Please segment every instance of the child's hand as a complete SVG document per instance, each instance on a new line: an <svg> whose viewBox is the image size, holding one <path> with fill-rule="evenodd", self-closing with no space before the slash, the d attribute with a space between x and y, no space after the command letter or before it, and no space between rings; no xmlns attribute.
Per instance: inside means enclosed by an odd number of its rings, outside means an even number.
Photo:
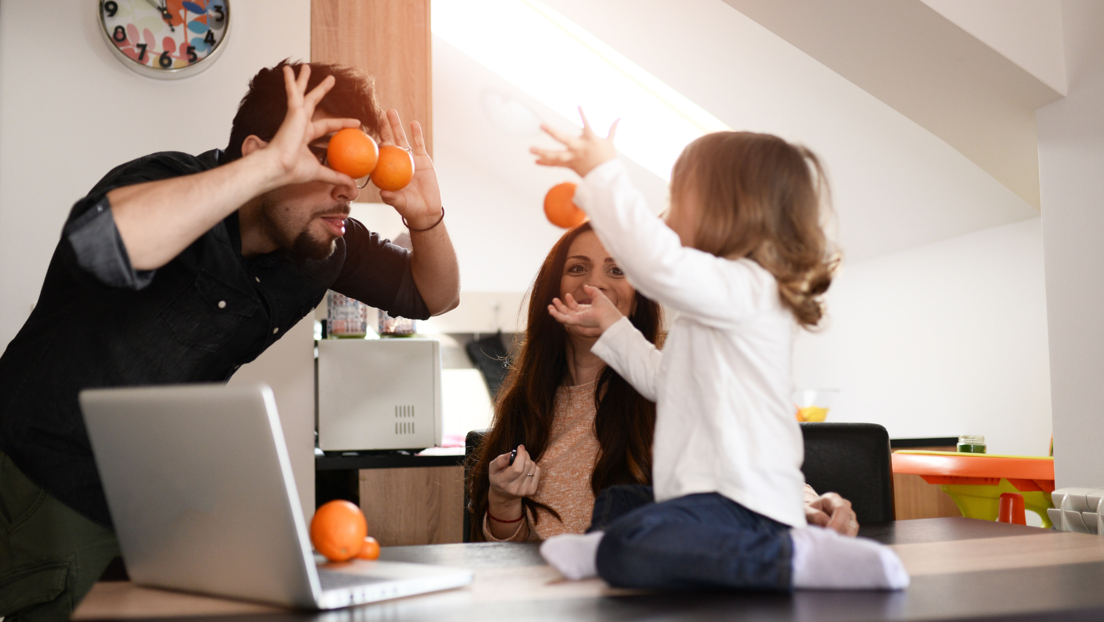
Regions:
<svg viewBox="0 0 1104 622"><path fill-rule="evenodd" d="M580 304L576 302L570 293L565 296L565 302L556 297L548 307L551 316L563 325L577 327L583 336L592 337L600 336L610 326L618 321L623 315L611 301L597 288L586 285L583 290L593 298L591 304Z"/></svg>
<svg viewBox="0 0 1104 622"><path fill-rule="evenodd" d="M583 122L583 131L581 136L576 138L543 124L540 128L567 147L562 150L543 149L534 147L530 151L538 156L537 164L548 166L558 166L572 169L582 177L599 165L616 157L617 153L613 143L617 122L613 123L606 138L601 137L594 133L580 107L579 111Z"/></svg>

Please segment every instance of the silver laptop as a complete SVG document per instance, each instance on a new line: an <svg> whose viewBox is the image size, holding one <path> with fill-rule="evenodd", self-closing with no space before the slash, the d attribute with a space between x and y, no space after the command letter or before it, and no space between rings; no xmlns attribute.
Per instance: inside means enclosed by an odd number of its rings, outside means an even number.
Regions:
<svg viewBox="0 0 1104 622"><path fill-rule="evenodd" d="M136 584L313 609L329 609L464 586L472 582L471 571L427 565L379 561L316 566L272 392L265 385L237 386L203 384L140 388L93 389L81 391L79 399L128 574Z"/></svg>

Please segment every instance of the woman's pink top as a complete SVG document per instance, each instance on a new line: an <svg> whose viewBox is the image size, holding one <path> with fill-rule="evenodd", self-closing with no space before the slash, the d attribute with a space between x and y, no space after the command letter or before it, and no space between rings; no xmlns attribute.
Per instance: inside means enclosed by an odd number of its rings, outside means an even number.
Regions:
<svg viewBox="0 0 1104 622"><path fill-rule="evenodd" d="M595 499L591 487L591 478L599 450L595 428L596 406L594 396L596 381L583 385L559 387L554 402L554 419L547 447L537 463L541 470L537 493L531 498L556 510L563 521L540 509L536 522L528 515L517 524L517 530L507 539L498 539L491 534L487 515L483 520L483 536L489 541L512 541L541 540L563 533L582 533L589 527Z"/></svg>

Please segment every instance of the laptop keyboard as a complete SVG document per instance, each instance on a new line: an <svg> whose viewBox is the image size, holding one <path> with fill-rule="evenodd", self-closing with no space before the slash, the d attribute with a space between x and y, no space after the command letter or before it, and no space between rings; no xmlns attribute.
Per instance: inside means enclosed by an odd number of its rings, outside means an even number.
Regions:
<svg viewBox="0 0 1104 622"><path fill-rule="evenodd" d="M385 582L391 580L346 573L326 571L319 570L318 573L321 588L324 590L337 589Z"/></svg>

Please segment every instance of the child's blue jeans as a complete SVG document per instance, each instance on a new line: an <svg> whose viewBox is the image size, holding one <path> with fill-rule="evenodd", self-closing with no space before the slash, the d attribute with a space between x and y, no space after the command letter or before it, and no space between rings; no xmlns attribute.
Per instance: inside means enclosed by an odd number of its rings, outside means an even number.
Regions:
<svg viewBox="0 0 1104 622"><path fill-rule="evenodd" d="M613 486L601 492L596 501L590 530L605 530L597 555L598 574L611 585L619 587L655 589L728 588L787 591L792 589L791 574L792 543L788 526L756 513L717 493L693 494L655 504L651 488L646 486Z"/></svg>

